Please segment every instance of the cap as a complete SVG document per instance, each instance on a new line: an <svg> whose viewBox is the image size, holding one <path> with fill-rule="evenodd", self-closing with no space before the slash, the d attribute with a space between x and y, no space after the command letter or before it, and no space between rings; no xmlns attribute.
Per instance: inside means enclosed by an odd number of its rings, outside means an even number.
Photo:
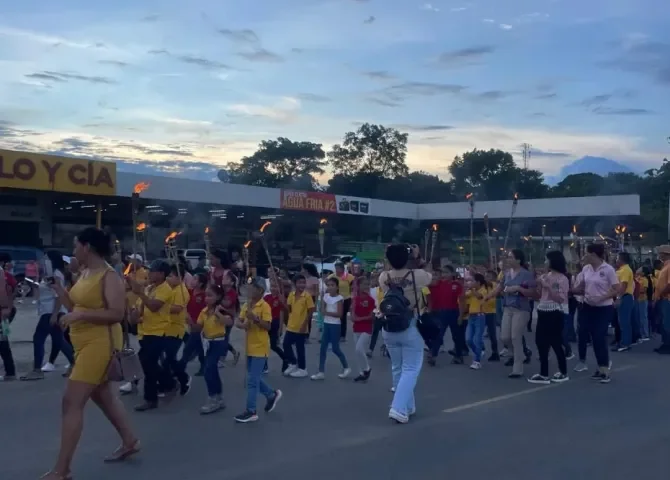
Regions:
<svg viewBox="0 0 670 480"><path fill-rule="evenodd" d="M248 285L253 286L254 286L265 291L266 287L266 279L262 277L258 276L256 277L252 277L248 279Z"/></svg>
<svg viewBox="0 0 670 480"><path fill-rule="evenodd" d="M670 255L670 245L666 244L664 245L662 245L657 248L657 253L661 254Z"/></svg>
<svg viewBox="0 0 670 480"><path fill-rule="evenodd" d="M127 257L127 258L131 260L138 260L139 262L143 262L143 258L141 255L137 254L132 254Z"/></svg>
<svg viewBox="0 0 670 480"><path fill-rule="evenodd" d="M164 273L166 276L170 274L170 270L171 268L169 263L163 260L157 259L152 262L149 268L150 272L157 272Z"/></svg>

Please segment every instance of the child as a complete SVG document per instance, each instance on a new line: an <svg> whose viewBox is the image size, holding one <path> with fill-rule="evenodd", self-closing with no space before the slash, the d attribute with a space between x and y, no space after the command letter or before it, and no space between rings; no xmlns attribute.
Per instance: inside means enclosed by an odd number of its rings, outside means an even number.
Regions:
<svg viewBox="0 0 670 480"><path fill-rule="evenodd" d="M283 327L281 319L282 311L282 301L279 287L276 281L271 281L270 286L270 293L264 296L263 300L270 306L272 319L271 328L269 332L270 344L270 348L279 356L282 361L282 373L287 367L284 351L279 346L279 340ZM265 370L264 368L264 374L268 371L267 361Z"/></svg>
<svg viewBox="0 0 670 480"><path fill-rule="evenodd" d="M226 408L222 397L222 384L218 369L218 361L227 353L227 332L233 324L233 319L220 304L224 295L223 289L215 284L211 284L206 288L205 301L206 306L199 315L196 328L202 331L205 346L205 360L204 377L208 393L208 401L200 410L201 414L210 414Z"/></svg>
<svg viewBox="0 0 670 480"><path fill-rule="evenodd" d="M476 370L481 368L481 359L483 347L483 337L486 321L483 309L484 299L487 295L486 280L482 274L476 273L474 276L473 285L467 294L469 313L468 323L466 333L467 343L473 353L474 358L470 368Z"/></svg>
<svg viewBox="0 0 670 480"><path fill-rule="evenodd" d="M648 312L648 292L650 283L649 280L649 271L647 267L640 267L636 273L636 280L639 285L639 290L636 305L636 311L638 316L640 328L640 343L649 341L650 337L650 330Z"/></svg>
<svg viewBox="0 0 670 480"><path fill-rule="evenodd" d="M373 331L374 311L376 307L375 299L370 294L370 282L366 277L362 276L356 280L358 293L354 300L352 320L353 320L353 330L355 341L355 350L359 368L359 375L353 380L356 382L365 382L370 378L371 370L367 356L370 342Z"/></svg>
<svg viewBox="0 0 670 480"><path fill-rule="evenodd" d="M284 375L294 378L303 378L309 376L306 370L305 353L305 343L307 339L308 331L307 323L310 322L315 308L311 295L306 290L306 278L302 275L296 275L294 279L295 285L295 290L289 294L286 307L288 311L288 319L287 330L284 337L284 351L288 365L284 371ZM295 344L295 353L293 347Z"/></svg>
<svg viewBox="0 0 670 480"><path fill-rule="evenodd" d="M323 380L325 377L325 365L328 348L331 344L333 353L338 357L342 365L343 371L338 376L343 379L351 373L346 358L339 347L341 328L340 320L342 315L344 300L342 296L338 294L339 282L337 278L331 277L326 282L326 292L323 297L323 301L321 305L321 310L324 320L323 330L320 348L319 367L319 371L310 378L313 380Z"/></svg>
<svg viewBox="0 0 670 480"><path fill-rule="evenodd" d="M486 326L491 346L492 353L488 359L491 362L496 362L500 361L500 356L498 350L497 336L496 305L495 286L496 274L494 271L488 270L485 275L486 283L487 295L484 301L483 308L483 312L485 316Z"/></svg>
<svg viewBox="0 0 670 480"><path fill-rule="evenodd" d="M248 295L249 299L242 308L237 324L238 327L246 331L247 377L247 402L245 412L235 417L235 421L239 423L246 423L258 421L256 409L256 404L258 392L265 396L267 400L264 410L267 414L274 410L282 395L281 390L273 390L266 384L262 378L263 371L266 365L270 349L270 338L269 333L272 328L272 313L271 308L263 299L266 285L264 277L256 277L249 285Z"/></svg>
<svg viewBox="0 0 670 480"><path fill-rule="evenodd" d="M200 367L195 376L204 376L204 367L205 361L201 335L198 333L194 333L199 315L205 306L206 289L208 280L206 273L199 273L194 276L194 287L190 292L190 298L186 308L187 312L187 320L189 329L184 338L184 346L180 360L181 368L185 369L188 363L197 355Z"/></svg>
<svg viewBox="0 0 670 480"><path fill-rule="evenodd" d="M236 318L240 306L239 301L239 297L237 289L237 279L231 270L227 270L224 274L221 282L221 286L223 290L223 297L221 301L221 305L224 312L232 318ZM230 333L232 329L229 329L227 333L227 350L223 356L222 360L224 360L230 351L233 355L233 365L235 365L239 362L240 354L230 343Z"/></svg>

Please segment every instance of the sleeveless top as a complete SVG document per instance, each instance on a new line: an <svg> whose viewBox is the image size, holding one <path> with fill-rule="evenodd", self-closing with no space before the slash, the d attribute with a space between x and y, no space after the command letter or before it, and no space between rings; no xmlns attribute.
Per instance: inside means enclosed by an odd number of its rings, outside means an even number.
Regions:
<svg viewBox="0 0 670 480"><path fill-rule="evenodd" d="M86 269L69 292L70 298L74 305L73 311L84 311L101 310L105 309L105 301L103 295L103 281L106 273L116 274L114 270L111 266L107 265L108 267L93 273ZM108 341L110 333L108 325L91 323L83 321L74 323L70 326L70 336L74 344L79 344L97 341ZM120 323L111 325L111 329L114 340L115 348L120 349L122 346L122 328Z"/></svg>

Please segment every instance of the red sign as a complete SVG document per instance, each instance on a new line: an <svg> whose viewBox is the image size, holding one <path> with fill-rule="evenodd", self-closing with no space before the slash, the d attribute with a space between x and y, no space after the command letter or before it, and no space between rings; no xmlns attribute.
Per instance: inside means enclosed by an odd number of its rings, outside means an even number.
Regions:
<svg viewBox="0 0 670 480"><path fill-rule="evenodd" d="M287 190L281 189L281 208L286 209L298 210L325 213L337 213L336 196L330 193L297 191L293 190Z"/></svg>

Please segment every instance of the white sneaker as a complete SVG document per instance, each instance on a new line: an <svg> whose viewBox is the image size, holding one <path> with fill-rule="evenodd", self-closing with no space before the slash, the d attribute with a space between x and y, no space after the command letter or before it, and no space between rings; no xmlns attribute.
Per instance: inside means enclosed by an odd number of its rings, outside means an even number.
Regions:
<svg viewBox="0 0 670 480"><path fill-rule="evenodd" d="M343 373L338 374L338 377L341 379L345 379L350 375L351 371L351 369L350 368L346 368L341 372Z"/></svg>
<svg viewBox="0 0 670 480"><path fill-rule="evenodd" d="M586 371L588 370L588 366L584 363L580 362L574 367L574 371L577 372L581 372Z"/></svg>
<svg viewBox="0 0 670 480"><path fill-rule="evenodd" d="M42 366L41 371L46 373L55 371L56 368L55 365L49 362L47 362Z"/></svg>
<svg viewBox="0 0 670 480"><path fill-rule="evenodd" d="M390 390L390 392L395 393L396 389L395 387L391 387Z"/></svg>
<svg viewBox="0 0 670 480"><path fill-rule="evenodd" d="M481 363L476 361L473 361L470 366L471 369L477 370L481 369Z"/></svg>
<svg viewBox="0 0 670 480"><path fill-rule="evenodd" d="M310 377L312 381L313 380L317 381L320 380L324 380L325 378L325 374L322 372L318 372Z"/></svg>
<svg viewBox="0 0 670 480"><path fill-rule="evenodd" d="M404 424L408 423L409 417L393 409L392 408L389 412L389 418L397 422L397 423Z"/></svg>
<svg viewBox="0 0 670 480"><path fill-rule="evenodd" d="M284 370L283 375L286 376L290 376L297 368L297 366L295 365L290 365Z"/></svg>
<svg viewBox="0 0 670 480"><path fill-rule="evenodd" d="M131 382L127 382L119 387L119 391L123 393L132 393L133 389L133 385Z"/></svg>
<svg viewBox="0 0 670 480"><path fill-rule="evenodd" d="M308 372L306 370L298 368L289 374L290 377L295 378L303 378L308 376Z"/></svg>
<svg viewBox="0 0 670 480"><path fill-rule="evenodd" d="M64 370L66 370L70 369L71 365L69 363L64 366Z"/></svg>
<svg viewBox="0 0 670 480"><path fill-rule="evenodd" d="M509 352L507 348L503 348L499 353L499 356L502 357L507 357L509 354Z"/></svg>

